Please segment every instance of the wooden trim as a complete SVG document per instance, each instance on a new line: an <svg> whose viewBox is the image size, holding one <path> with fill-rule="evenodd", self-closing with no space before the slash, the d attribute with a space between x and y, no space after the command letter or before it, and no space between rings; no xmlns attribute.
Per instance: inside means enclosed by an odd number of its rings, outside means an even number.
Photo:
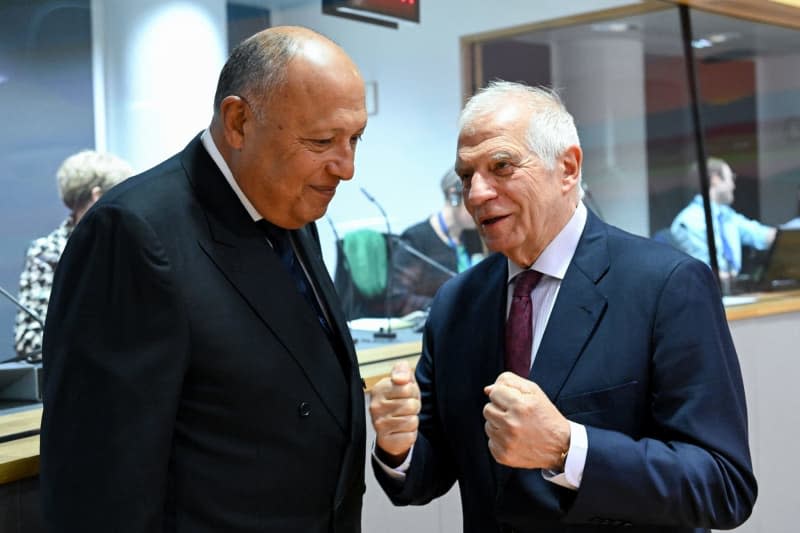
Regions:
<svg viewBox="0 0 800 533"><path fill-rule="evenodd" d="M545 29L551 29L604 20L625 17L670 9L674 7L659 0L644 0L633 4L616 8L587 12L570 16L531 23L462 36L461 41L462 48L469 43L480 43L484 41L500 38L513 36L518 34Z"/></svg>
<svg viewBox="0 0 800 533"><path fill-rule="evenodd" d="M667 2L678 5L688 5L690 8L721 15L795 29L800 29L800 8L767 0L666 0Z"/></svg>
<svg viewBox="0 0 800 533"><path fill-rule="evenodd" d="M726 308L726 315L729 322L740 320L765 317L792 312L800 312L800 291L793 291L782 293L762 293L755 295L757 299L754 303L730 307Z"/></svg>

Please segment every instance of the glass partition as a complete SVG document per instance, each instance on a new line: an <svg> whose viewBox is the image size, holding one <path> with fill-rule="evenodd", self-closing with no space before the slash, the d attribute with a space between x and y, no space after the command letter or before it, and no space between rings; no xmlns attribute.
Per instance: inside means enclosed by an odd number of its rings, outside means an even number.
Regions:
<svg viewBox="0 0 800 533"><path fill-rule="evenodd" d="M722 288L727 292L754 291L796 287L800 273L795 265L800 259L788 225L775 236L777 226L797 223L800 154L796 149L800 135L800 81L795 74L800 60L800 32L695 10L690 11L702 133L707 155L716 159L709 167L711 206L699 199L701 170L697 166L696 127L691 117L691 102L679 7L665 5L646 13L514 32L485 39L467 39L473 87L481 87L495 78L552 86L558 89L576 120L584 151L583 175L587 205L608 222L632 232L668 243L711 264L705 225L705 210L711 209ZM720 212L725 213L725 226L719 231ZM730 172L719 170L720 160L730 168Z"/></svg>

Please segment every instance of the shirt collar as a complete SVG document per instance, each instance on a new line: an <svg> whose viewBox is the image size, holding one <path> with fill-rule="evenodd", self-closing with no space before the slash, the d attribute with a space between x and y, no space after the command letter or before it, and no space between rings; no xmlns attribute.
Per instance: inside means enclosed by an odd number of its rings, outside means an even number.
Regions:
<svg viewBox="0 0 800 533"><path fill-rule="evenodd" d="M583 202L579 202L575 211L569 221L548 245L536 260L529 270L533 270L562 281L573 257L587 220L587 210ZM507 259L508 267L508 283L512 280L515 276L524 270L512 261Z"/></svg>
<svg viewBox="0 0 800 533"><path fill-rule="evenodd" d="M217 147L210 133L209 129L205 129L201 136L201 142L215 163L254 222L263 219L260 213L256 210L240 188L235 180L229 167Z"/></svg>
<svg viewBox="0 0 800 533"><path fill-rule="evenodd" d="M733 210L730 206L726 205L719 204L713 201L710 202L711 208L711 213L713 218L719 217L720 215L724 217L728 217ZM702 209L704 205L702 195L698 194L693 198L693 203L697 204Z"/></svg>

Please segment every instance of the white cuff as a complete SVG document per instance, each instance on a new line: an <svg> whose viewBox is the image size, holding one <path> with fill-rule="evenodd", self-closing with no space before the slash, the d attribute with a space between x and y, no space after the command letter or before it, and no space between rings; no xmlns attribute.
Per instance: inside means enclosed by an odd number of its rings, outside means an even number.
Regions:
<svg viewBox="0 0 800 533"><path fill-rule="evenodd" d="M583 425L575 423L570 421L570 444L563 472L559 472L550 470L542 470L542 475L546 480L568 489L577 490L580 486L585 465L588 449L588 439L586 429Z"/></svg>
<svg viewBox="0 0 800 533"><path fill-rule="evenodd" d="M388 466L378 457L375 451L376 447L376 443L373 441L371 452L372 456L384 472L391 478L400 481L404 481L406 477L406 473L410 465L412 455L414 446L411 447L405 459L398 467L394 468Z"/></svg>

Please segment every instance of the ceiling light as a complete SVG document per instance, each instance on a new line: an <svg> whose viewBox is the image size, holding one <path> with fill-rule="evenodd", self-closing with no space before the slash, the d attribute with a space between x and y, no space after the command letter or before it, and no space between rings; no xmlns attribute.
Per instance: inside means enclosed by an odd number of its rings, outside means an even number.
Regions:
<svg viewBox="0 0 800 533"><path fill-rule="evenodd" d="M638 30L638 26L630 23L618 22L611 22L609 23L602 23L592 24L591 27L593 31L601 32L616 33L622 33L624 32Z"/></svg>
<svg viewBox="0 0 800 533"><path fill-rule="evenodd" d="M740 38L741 34L734 32L729 32L725 33L718 33L710 35L706 38L712 43L715 44L719 44Z"/></svg>

